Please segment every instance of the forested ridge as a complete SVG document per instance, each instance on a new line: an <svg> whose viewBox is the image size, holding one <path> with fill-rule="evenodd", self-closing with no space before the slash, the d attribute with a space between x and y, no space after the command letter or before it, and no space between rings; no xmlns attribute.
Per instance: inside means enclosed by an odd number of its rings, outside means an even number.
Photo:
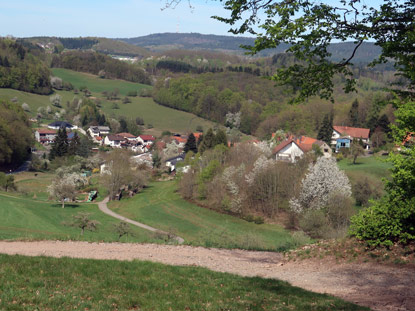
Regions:
<svg viewBox="0 0 415 311"><path fill-rule="evenodd" d="M9 88L40 94L50 94L52 90L49 77L50 77L50 71L40 58L33 53L40 54L35 47L31 48L17 41L6 39L0 39L0 88Z"/></svg>

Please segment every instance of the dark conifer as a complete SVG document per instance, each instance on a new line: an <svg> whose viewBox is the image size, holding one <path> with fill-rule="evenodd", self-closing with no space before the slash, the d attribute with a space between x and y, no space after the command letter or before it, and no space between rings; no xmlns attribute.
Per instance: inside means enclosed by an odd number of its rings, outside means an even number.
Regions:
<svg viewBox="0 0 415 311"><path fill-rule="evenodd" d="M222 144L226 146L228 146L227 136L226 135L224 131L220 129L220 130L217 131L215 138L215 145L219 145Z"/></svg>
<svg viewBox="0 0 415 311"><path fill-rule="evenodd" d="M198 150L197 147L196 143L196 139L193 133L191 133L188 138L186 143L184 147L184 152L186 153L190 151L191 151L196 154Z"/></svg>
<svg viewBox="0 0 415 311"><path fill-rule="evenodd" d="M359 103L357 99L352 103L352 104L351 108L349 112L349 116L350 124L352 127L358 127L360 126L359 117L359 113L358 109L359 107Z"/></svg>
<svg viewBox="0 0 415 311"><path fill-rule="evenodd" d="M199 151L202 153L207 150L213 148L215 143L215 135L212 129L210 128L204 136L202 141L199 147Z"/></svg>
<svg viewBox="0 0 415 311"><path fill-rule="evenodd" d="M78 155L80 147L81 144L80 139L77 133L75 132L73 137L69 144L68 149L68 154L71 155Z"/></svg>

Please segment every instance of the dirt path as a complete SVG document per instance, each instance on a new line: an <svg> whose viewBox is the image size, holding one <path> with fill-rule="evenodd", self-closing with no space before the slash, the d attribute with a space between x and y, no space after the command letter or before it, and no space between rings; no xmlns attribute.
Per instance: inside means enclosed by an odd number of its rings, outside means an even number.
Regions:
<svg viewBox="0 0 415 311"><path fill-rule="evenodd" d="M237 250L210 249L198 247L145 244L110 243L69 242L53 241L23 242L8 242L0 241L0 253L33 256L44 256L103 259L130 260L136 259L153 261L171 265L194 266L202 266L215 271L232 273L247 276L258 276L286 280L292 284L315 292L326 293L340 297L346 300L370 307L374 310L391 311L415 310L415 270L407 268L399 268L368 264L338 264L327 262L309 261L284 263L281 253L260 252Z"/></svg>
<svg viewBox="0 0 415 311"><path fill-rule="evenodd" d="M130 219L120 215L114 212L107 207L107 204L109 200L109 197L106 197L103 201L99 202L98 205L99 209L104 213L110 216L126 222L138 227L154 232L159 232L163 234L168 235L168 233L150 226L144 224ZM184 244L184 239L180 237L177 236L173 238L180 244Z"/></svg>

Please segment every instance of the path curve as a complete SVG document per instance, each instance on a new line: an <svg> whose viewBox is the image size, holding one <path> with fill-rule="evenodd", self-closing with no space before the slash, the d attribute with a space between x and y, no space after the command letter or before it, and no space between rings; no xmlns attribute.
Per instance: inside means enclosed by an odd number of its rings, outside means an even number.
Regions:
<svg viewBox="0 0 415 311"><path fill-rule="evenodd" d="M265 252L238 250L212 249L179 245L134 244L130 243L96 243L69 241L58 241L12 242L0 241L0 253L13 255L65 257L80 258L123 260L147 260L171 265L190 266L199 266L220 272L227 272L244 276L258 276L268 278L274 278L287 281L296 286L315 292L331 294L352 302L369 307L373 310L386 311L415 311L415 272L413 268L404 268L390 267L373 263L343 263L339 264L334 261L322 260L306 260L299 262L284 262L282 254L273 252Z"/></svg>
<svg viewBox="0 0 415 311"><path fill-rule="evenodd" d="M109 197L106 197L103 201L99 202L98 205L99 209L104 213L110 216L118 219L131 224L138 227L154 232L158 232L162 234L169 235L169 233L158 229L139 222L130 219L116 213L111 210L107 207L107 204L109 200ZM176 236L173 239L177 241L180 245L184 243L184 239L180 237Z"/></svg>

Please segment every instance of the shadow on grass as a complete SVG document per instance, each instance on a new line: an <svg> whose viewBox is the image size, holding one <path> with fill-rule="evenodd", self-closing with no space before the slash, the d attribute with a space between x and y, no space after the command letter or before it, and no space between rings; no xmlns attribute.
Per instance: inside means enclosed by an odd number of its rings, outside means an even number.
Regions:
<svg viewBox="0 0 415 311"><path fill-rule="evenodd" d="M81 205L79 204L74 204L68 203L70 204L65 203L64 208L66 208L64 209L69 208L67 209L72 208L72 209L81 207ZM62 210L62 204L57 203L55 204L50 205L55 208L61 208Z"/></svg>

